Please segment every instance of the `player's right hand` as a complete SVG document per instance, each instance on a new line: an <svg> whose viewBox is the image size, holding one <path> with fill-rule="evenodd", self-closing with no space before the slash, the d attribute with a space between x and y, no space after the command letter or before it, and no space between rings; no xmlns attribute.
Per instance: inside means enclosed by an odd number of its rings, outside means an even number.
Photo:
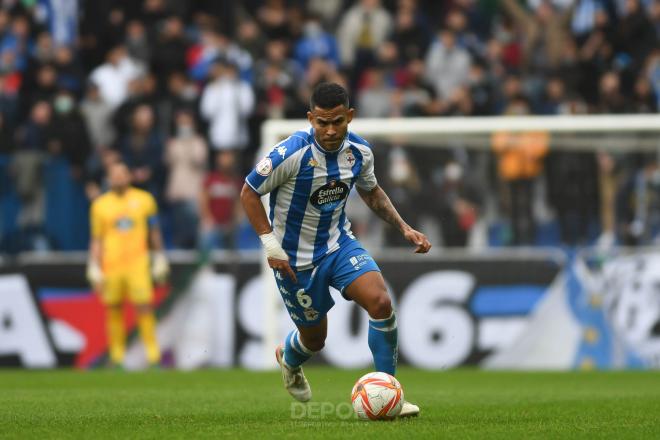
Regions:
<svg viewBox="0 0 660 440"><path fill-rule="evenodd" d="M297 278L288 261L288 256L273 233L270 232L259 236L259 237L264 247L264 249L270 267L281 272L290 278L293 282L297 282Z"/></svg>
<svg viewBox="0 0 660 440"><path fill-rule="evenodd" d="M91 286L95 288L101 285L104 279L104 275L102 270L99 264L94 260L89 259L86 270L86 277Z"/></svg>
<svg viewBox="0 0 660 440"><path fill-rule="evenodd" d="M290 278L294 283L297 283L297 278L292 268L287 260L283 260L268 258L268 263L270 267L282 273L286 276Z"/></svg>

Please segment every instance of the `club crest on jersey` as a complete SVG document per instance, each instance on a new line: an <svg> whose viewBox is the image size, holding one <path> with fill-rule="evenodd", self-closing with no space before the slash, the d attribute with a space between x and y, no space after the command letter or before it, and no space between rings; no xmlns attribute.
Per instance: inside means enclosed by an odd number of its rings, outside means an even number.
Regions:
<svg viewBox="0 0 660 440"><path fill-rule="evenodd" d="M263 176L267 176L271 173L273 168L271 159L268 157L264 157L256 166L256 170L258 174Z"/></svg>
<svg viewBox="0 0 660 440"><path fill-rule="evenodd" d="M350 149L347 149L346 152L345 156L346 160L351 167L354 165L356 160L355 157Z"/></svg>
<svg viewBox="0 0 660 440"><path fill-rule="evenodd" d="M318 311L310 307L305 309L304 312L305 317L308 321L312 321L317 319L319 315Z"/></svg>
<svg viewBox="0 0 660 440"><path fill-rule="evenodd" d="M313 158L310 158L309 163L308 161L308 166L315 167L317 167L319 165L318 161Z"/></svg>
<svg viewBox="0 0 660 440"><path fill-rule="evenodd" d="M310 200L311 204L318 209L325 212L329 211L333 211L336 207L340 205L342 201L346 199L349 193L349 186L338 180L332 179L324 185L319 188L311 195Z"/></svg>
<svg viewBox="0 0 660 440"><path fill-rule="evenodd" d="M132 229L134 225L134 223L132 219L128 217L120 217L116 219L115 224L116 229L122 231L126 231Z"/></svg>

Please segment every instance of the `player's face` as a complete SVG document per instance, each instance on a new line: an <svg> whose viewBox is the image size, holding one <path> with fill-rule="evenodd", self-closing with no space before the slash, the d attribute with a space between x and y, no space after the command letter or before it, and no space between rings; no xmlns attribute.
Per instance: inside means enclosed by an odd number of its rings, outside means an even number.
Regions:
<svg viewBox="0 0 660 440"><path fill-rule="evenodd" d="M131 177L130 172L127 166L121 163L119 164L114 164L109 170L108 178L110 186L112 190L121 192L125 190L130 185L131 181Z"/></svg>
<svg viewBox="0 0 660 440"><path fill-rule="evenodd" d="M345 137L348 130L348 125L353 119L354 109L349 109L342 104L332 109L322 109L317 106L311 111L307 113L308 119L315 131L315 137L317 141L324 148L328 150L334 150L340 147Z"/></svg>

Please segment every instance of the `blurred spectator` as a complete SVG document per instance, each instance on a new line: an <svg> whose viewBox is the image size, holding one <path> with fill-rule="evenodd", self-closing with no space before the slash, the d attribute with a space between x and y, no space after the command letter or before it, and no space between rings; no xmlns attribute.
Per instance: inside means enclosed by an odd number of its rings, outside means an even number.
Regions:
<svg viewBox="0 0 660 440"><path fill-rule="evenodd" d="M488 115L492 113L494 102L494 86L491 80L490 80L484 67L481 63L473 63L470 69L468 85L469 83L469 94L472 100L472 114L478 116Z"/></svg>
<svg viewBox="0 0 660 440"><path fill-rule="evenodd" d="M415 116L430 115L439 112L442 106L442 102L438 100L434 88L426 81L425 74L425 66L423 61L419 60L412 60L406 67L406 69L399 71L397 76L398 88L393 92L392 101L392 116Z"/></svg>
<svg viewBox="0 0 660 440"><path fill-rule="evenodd" d="M423 59L430 43L430 36L426 28L422 26L416 21L415 10L408 8L403 8L398 10L394 20L394 28L392 34L388 37L397 46L397 52L400 64L405 64L416 59Z"/></svg>
<svg viewBox="0 0 660 440"><path fill-rule="evenodd" d="M182 111L176 114L175 124L176 128L174 137L168 140L165 155L165 161L168 167L168 178L165 196L171 207L173 216L173 242L176 247L187 249L191 249L195 246L199 220L198 205L207 163L207 156L208 152L206 142L196 131L194 117L190 112Z"/></svg>
<svg viewBox="0 0 660 440"><path fill-rule="evenodd" d="M3 119L3 125L9 127L14 127L17 125L19 116L19 101L18 84L14 75L7 75L0 72L0 113Z"/></svg>
<svg viewBox="0 0 660 440"><path fill-rule="evenodd" d="M53 122L52 139L50 143L49 150L53 153L62 154L68 161L72 168L72 175L77 181L82 177L83 169L91 151L91 144L87 127L76 102L74 97L70 92L63 90L58 93L55 98L53 103L54 115Z"/></svg>
<svg viewBox="0 0 660 440"><path fill-rule="evenodd" d="M58 73L57 78L58 86L65 88L73 92L77 97L82 92L84 75L83 74L82 67L74 55L72 48L65 46L59 46L55 52L55 65Z"/></svg>
<svg viewBox="0 0 660 440"><path fill-rule="evenodd" d="M320 58L325 60L336 66L340 65L338 46L335 37L331 34L325 31L319 18L315 16L309 16L305 23L303 30L303 34L296 44L294 52L295 59L303 68L307 68L309 61L313 58Z"/></svg>
<svg viewBox="0 0 660 440"><path fill-rule="evenodd" d="M147 38L147 32L143 23L138 20L132 20L127 24L126 31L126 38L124 42L128 55L134 60L142 65L148 65L151 54L151 49L150 44Z"/></svg>
<svg viewBox="0 0 660 440"><path fill-rule="evenodd" d="M467 246L470 233L478 220L480 214L479 207L482 203L478 188L467 177L462 166L457 161L449 161L432 181L431 189L427 200L433 200L433 204L441 229L443 245L447 247L463 247Z"/></svg>
<svg viewBox="0 0 660 440"><path fill-rule="evenodd" d="M388 155L387 175L383 183L389 196L399 212L414 229L419 220L420 211L419 206L422 186L417 169L402 147L398 146L393 146ZM408 245L406 240L393 226L385 225L385 246L403 247Z"/></svg>
<svg viewBox="0 0 660 440"><path fill-rule="evenodd" d="M121 159L121 155L117 150L110 148L104 148L98 152L99 161L94 163L86 177L85 188L85 192L89 200L93 200L108 190L109 190L109 183L107 180L108 173L113 164L118 163Z"/></svg>
<svg viewBox="0 0 660 440"><path fill-rule="evenodd" d="M324 25L329 27L334 28L340 14L340 11L345 0L307 0L307 8L310 13L314 14L319 17L320 17Z"/></svg>
<svg viewBox="0 0 660 440"><path fill-rule="evenodd" d="M292 36L289 31L288 16L289 12L286 7L286 2L283 0L264 0L262 5L258 8L256 16L259 24L269 39L288 39Z"/></svg>
<svg viewBox="0 0 660 440"><path fill-rule="evenodd" d="M545 132L523 132L519 133L497 132L492 135L492 144L493 150L497 156L499 178L504 185L504 198L512 228L512 245L533 245L535 234L535 221L533 211L533 191L535 179L539 177L543 171L543 160L548 151L549 141L549 135ZM529 113L529 107L524 99L518 99L509 105L505 113L512 115L521 115Z"/></svg>
<svg viewBox="0 0 660 440"><path fill-rule="evenodd" d="M653 25L645 12L640 0L626 0L623 14L617 26L618 34L618 57L625 56L628 61L625 63L632 63L631 68L635 71L641 68L641 64L651 51L658 43L658 38Z"/></svg>
<svg viewBox="0 0 660 440"><path fill-rule="evenodd" d="M261 104L259 114L269 118L282 118L287 116L295 105L292 100L295 95L295 89L299 82L302 73L298 65L292 60L287 57L287 46L283 40L272 40L266 44L266 57L255 65L255 89L257 101Z"/></svg>
<svg viewBox="0 0 660 440"><path fill-rule="evenodd" d="M539 73L546 69L555 69L559 64L565 43L570 37L568 26L572 11L571 7L565 11L560 11L551 3L547 1L539 1L533 11L527 10L515 0L502 0L502 4L507 12L513 17L523 34L523 65L529 72Z"/></svg>
<svg viewBox="0 0 660 440"><path fill-rule="evenodd" d="M114 108L118 107L125 99L127 95L129 83L139 77L143 71L141 67L128 57L125 47L120 45L115 47L108 52L106 59L106 63L98 67L91 73L90 78L94 83L98 85L102 99Z"/></svg>
<svg viewBox="0 0 660 440"><path fill-rule="evenodd" d="M237 44L246 50L255 61L263 57L264 53L264 48L268 40L266 39L258 25L253 19L243 19L239 25L237 33Z"/></svg>
<svg viewBox="0 0 660 440"><path fill-rule="evenodd" d="M0 55L4 58L6 54L11 54L14 60L13 62L16 69L23 72L27 67L29 53L32 43L30 38L31 28L29 19L23 15L16 15L11 23L10 30L2 35L0 42Z"/></svg>
<svg viewBox="0 0 660 440"><path fill-rule="evenodd" d="M629 106L625 98L620 89L620 77L616 72L611 71L604 74L600 79L599 101L596 108L599 113L625 113L629 110Z"/></svg>
<svg viewBox="0 0 660 440"><path fill-rule="evenodd" d="M639 170L635 170L628 176L617 197L617 220L620 236L624 245L638 245L646 243L652 243L657 244L660 237L660 169L658 162L657 155L653 153L645 158L644 163Z"/></svg>
<svg viewBox="0 0 660 440"><path fill-rule="evenodd" d="M159 77L159 87L162 92L167 88L167 80L174 72L185 72L186 68L186 53L189 47L189 43L184 32L184 25L180 18L176 16L171 16L165 21L159 34L153 46L153 53L151 59L151 70Z"/></svg>
<svg viewBox="0 0 660 440"><path fill-rule="evenodd" d="M130 129L119 141L118 148L124 161L132 173L132 181L135 186L150 192L159 200L162 192L164 173L163 155L164 151L162 138L155 128L155 118L153 110L150 106L143 104L135 108L132 114L132 119Z"/></svg>
<svg viewBox="0 0 660 440"><path fill-rule="evenodd" d="M12 137L12 133L6 123L1 114L0 116L0 156L7 156L14 152L15 147L15 143Z"/></svg>
<svg viewBox="0 0 660 440"><path fill-rule="evenodd" d="M501 114L505 113L511 104L515 101L525 98L521 80L519 76L512 74L504 79L502 87L496 89L498 93L495 98L494 105L494 112L497 114Z"/></svg>
<svg viewBox="0 0 660 440"><path fill-rule="evenodd" d="M589 228L597 218L599 210L599 197L598 166L595 153L589 152L582 152L556 151L549 154L547 161L546 172L548 184L549 201L556 211L562 243L573 246L587 244L589 237Z"/></svg>
<svg viewBox="0 0 660 440"><path fill-rule="evenodd" d="M252 113L254 105L254 94L249 84L239 78L237 68L233 63L223 60L214 63L211 71L212 79L204 90L201 100L201 114L209 123L209 138L214 149L241 149L246 147L248 143L247 117Z"/></svg>
<svg viewBox="0 0 660 440"><path fill-rule="evenodd" d="M382 71L374 68L366 71L363 86L358 95L357 102L360 117L374 118L379 117L389 117L393 109L392 103L393 99L393 88L386 84Z"/></svg>
<svg viewBox="0 0 660 440"><path fill-rule="evenodd" d="M201 232L202 232L201 247L206 250L210 250L214 248L229 248L234 247L233 234L240 208L238 204L239 196L243 181L238 172L235 153L230 151L218 151L215 156L215 168L205 178L200 198Z"/></svg>
<svg viewBox="0 0 660 440"><path fill-rule="evenodd" d="M131 118L135 109L141 105L148 105L155 111L157 110L158 98L157 82L154 74L147 74L131 80L128 84L126 97L121 104L115 109L113 117L113 122L116 132L123 133L129 129L131 122ZM156 120L158 120L158 114L156 114Z"/></svg>
<svg viewBox="0 0 660 440"><path fill-rule="evenodd" d="M356 83L364 69L373 65L376 59L376 52L390 34L392 29L392 18L389 12L381 6L380 0L360 0L343 15L336 34L338 38L342 66L351 67L353 74L353 83Z"/></svg>
<svg viewBox="0 0 660 440"><path fill-rule="evenodd" d="M246 81L250 81L252 77L252 67L253 61L249 53L241 48L236 44L226 35L218 32L212 29L204 29L201 34L201 38L199 43L189 48L187 55L187 63L189 67L189 74L194 80L201 81L206 81L209 77L214 78L213 67L217 60L221 59L235 66L241 78Z"/></svg>
<svg viewBox="0 0 660 440"><path fill-rule="evenodd" d="M177 113L182 110L190 111L197 116L199 94L198 87L181 72L173 72L167 79L167 89L165 93L161 93L157 105L160 122L160 132L168 135L173 134L173 122Z"/></svg>
<svg viewBox="0 0 660 440"><path fill-rule="evenodd" d="M95 151L99 151L104 148L110 147L115 142L115 132L111 122L113 111L111 105L102 100L98 86L91 81L87 87L85 96L80 105L80 109L83 116L90 135L91 141Z"/></svg>
<svg viewBox="0 0 660 440"><path fill-rule="evenodd" d="M437 40L433 42L427 54L426 61L426 78L435 87L435 91L438 96L443 99L449 98L459 86L466 85L469 77L469 70L471 61L469 53L464 49L457 46L455 35L452 31L446 29L439 32Z"/></svg>
<svg viewBox="0 0 660 440"><path fill-rule="evenodd" d="M31 50L28 71L36 66L47 63L54 62L56 49L51 35L49 32L43 31L37 35L34 47Z"/></svg>
<svg viewBox="0 0 660 440"><path fill-rule="evenodd" d="M23 98L22 103L23 107L18 117L23 118L27 116L37 101L51 101L57 91L57 71L52 64L44 64L37 70L34 84L26 80L21 89L21 94Z"/></svg>
<svg viewBox="0 0 660 440"><path fill-rule="evenodd" d="M33 106L28 120L18 133L18 140L12 167L15 180L15 187L21 203L21 217L18 222L24 227L40 227L43 223L44 207L43 197L44 193L43 180L43 166L50 143L53 138L52 115L52 109L49 103L45 101L39 101Z"/></svg>
<svg viewBox="0 0 660 440"><path fill-rule="evenodd" d="M564 82L559 78L554 77L548 80L545 86L545 90L535 112L542 115L556 115L560 113L561 106L562 106L566 97Z"/></svg>
<svg viewBox="0 0 660 440"><path fill-rule="evenodd" d="M654 94L650 83L646 77L639 76L634 85L634 89L632 101L632 111L636 113L657 113L657 100Z"/></svg>

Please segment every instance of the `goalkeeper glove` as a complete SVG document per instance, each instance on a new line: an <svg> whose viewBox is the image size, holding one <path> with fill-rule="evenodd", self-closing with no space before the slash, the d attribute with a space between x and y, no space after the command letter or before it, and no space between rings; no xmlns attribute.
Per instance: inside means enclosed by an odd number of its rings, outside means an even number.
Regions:
<svg viewBox="0 0 660 440"><path fill-rule="evenodd" d="M86 277L89 283L94 287L98 286L102 283L104 279L104 275L102 270L99 264L95 260L89 259L87 264L86 273Z"/></svg>
<svg viewBox="0 0 660 440"><path fill-rule="evenodd" d="M161 252L156 252L158 253L153 254L152 269L152 274L154 281L158 283L163 282L166 280L170 270L169 264L165 253Z"/></svg>

